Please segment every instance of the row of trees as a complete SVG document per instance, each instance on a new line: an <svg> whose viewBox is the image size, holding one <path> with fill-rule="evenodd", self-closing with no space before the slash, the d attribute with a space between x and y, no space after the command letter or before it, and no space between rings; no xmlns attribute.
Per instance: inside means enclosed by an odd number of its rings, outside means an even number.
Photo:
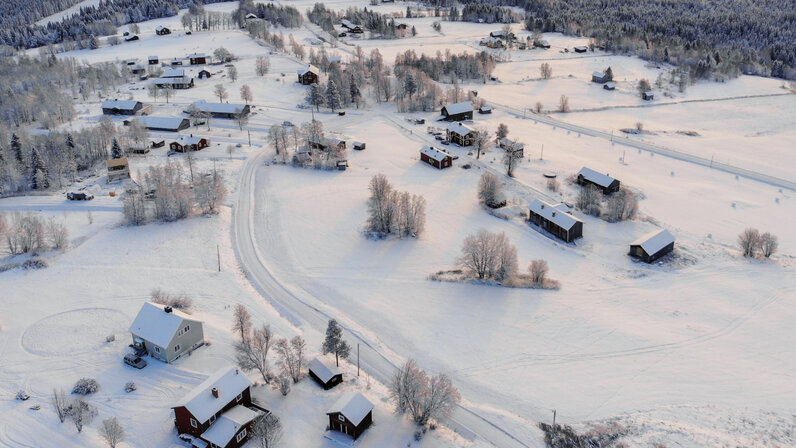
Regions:
<svg viewBox="0 0 796 448"><path fill-rule="evenodd" d="M395 190L386 177L381 174L373 176L369 184L370 197L368 201L368 219L366 225L369 234L381 238L391 235L396 235L400 237L418 237L422 232L425 226L425 210L426 200L421 196Z"/></svg>
<svg viewBox="0 0 796 448"><path fill-rule="evenodd" d="M456 80L478 80L484 82L488 80L496 66L496 59L490 54L484 51L474 54L466 52L454 55L450 50L446 50L444 54L439 51L433 58L422 53L419 57L416 52L411 49L396 55L395 64L396 70L402 65L412 67L423 72L436 81L445 82L452 82Z"/></svg>
<svg viewBox="0 0 796 448"><path fill-rule="evenodd" d="M52 217L48 221L39 215L17 211L10 214L9 218L0 213L0 239L5 239L6 249L10 255L31 253L35 254L38 252L51 249L62 250L68 246L68 231L65 225Z"/></svg>
<svg viewBox="0 0 796 448"><path fill-rule="evenodd" d="M746 228L738 237L738 243L741 249L743 256L753 258L759 257L768 258L775 253L778 247L778 238L769 232L761 233L756 228Z"/></svg>
<svg viewBox="0 0 796 448"><path fill-rule="evenodd" d="M253 0L244 0L239 3L239 8L232 13L237 20L240 26L244 26L246 21L245 16L251 13L271 24L281 26L287 28L296 28L302 25L303 19L300 12L294 7L287 5L279 5L272 3L259 3L255 4Z"/></svg>
<svg viewBox="0 0 796 448"><path fill-rule="evenodd" d="M593 216L600 217L609 222L616 222L633 219L636 215L638 211L638 202L636 194L626 188L622 188L609 196L605 197L600 189L591 185L587 185L579 190L576 200L576 207L585 213Z"/></svg>

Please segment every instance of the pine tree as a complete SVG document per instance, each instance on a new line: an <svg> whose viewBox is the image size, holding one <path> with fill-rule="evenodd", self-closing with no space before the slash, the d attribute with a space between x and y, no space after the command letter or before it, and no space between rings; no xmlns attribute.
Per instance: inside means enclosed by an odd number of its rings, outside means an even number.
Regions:
<svg viewBox="0 0 796 448"><path fill-rule="evenodd" d="M73 177L77 170L77 155L74 141L71 133L68 133L66 138L65 145L65 149L67 152L66 156L68 161L68 170Z"/></svg>
<svg viewBox="0 0 796 448"><path fill-rule="evenodd" d="M31 188L35 190L45 190L49 188L48 169L37 148L32 148L32 163L33 169L31 175Z"/></svg>
<svg viewBox="0 0 796 448"><path fill-rule="evenodd" d="M336 321L335 319L331 319L328 324L325 339L322 345L322 351L324 354L333 353L335 354L337 366L339 367L339 358L348 358L350 351L350 347L346 341L342 337L342 329Z"/></svg>
<svg viewBox="0 0 796 448"><path fill-rule="evenodd" d="M323 93L319 84L315 83L310 85L309 89L307 91L307 98L311 105L315 106L319 112L320 106L325 104L325 99Z"/></svg>
<svg viewBox="0 0 796 448"><path fill-rule="evenodd" d="M326 96L327 104L333 112L338 108L342 107L342 100L340 91L338 88L336 83L332 80L330 80L327 85Z"/></svg>
<svg viewBox="0 0 796 448"><path fill-rule="evenodd" d="M10 144L11 149L17 161L20 166L24 166L24 162L22 152L22 146L19 138L16 134L12 134L12 138Z"/></svg>
<svg viewBox="0 0 796 448"><path fill-rule="evenodd" d="M121 148L116 138L114 138L112 144L111 155L112 159L118 159L123 157Z"/></svg>

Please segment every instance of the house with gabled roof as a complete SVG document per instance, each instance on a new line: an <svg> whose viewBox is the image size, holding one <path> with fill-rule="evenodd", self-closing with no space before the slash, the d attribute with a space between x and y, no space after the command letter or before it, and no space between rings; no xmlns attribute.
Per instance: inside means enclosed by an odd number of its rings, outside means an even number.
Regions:
<svg viewBox="0 0 796 448"><path fill-rule="evenodd" d="M175 152L198 151L209 146L209 141L205 138L191 135L187 136L183 135L176 140L170 143L170 150Z"/></svg>
<svg viewBox="0 0 796 448"><path fill-rule="evenodd" d="M342 395L332 406L327 412L329 419L329 428L334 431L342 432L356 439L372 424L372 411L374 407L372 403L363 395L359 392L351 391Z"/></svg>
<svg viewBox="0 0 796 448"><path fill-rule="evenodd" d="M571 242L578 238L582 237L583 227L583 221L571 214L567 205L563 203L555 205L536 199L529 205L529 222L533 223L543 230L566 242Z"/></svg>
<svg viewBox="0 0 796 448"><path fill-rule="evenodd" d="M637 239L630 244L630 248L629 255L647 263L651 263L667 254L672 252L674 248L675 239L669 231L665 229L661 229L649 233Z"/></svg>
<svg viewBox="0 0 796 448"><path fill-rule="evenodd" d="M190 127L190 122L187 118L152 116L142 116L137 118L141 124L149 130L162 131L168 131L175 132L187 129ZM130 121L126 120L123 124L128 125Z"/></svg>
<svg viewBox="0 0 796 448"><path fill-rule="evenodd" d="M420 151L421 160L426 163L439 169L446 168L452 166L453 157L445 151L429 146L424 146Z"/></svg>
<svg viewBox="0 0 796 448"><path fill-rule="evenodd" d="M193 443L194 447L209 448L237 448L244 445L251 436L253 423L268 411L255 403L251 396L252 381L236 366L228 366L220 369L210 376L184 397L173 408L175 425L179 434L188 434L196 438Z"/></svg>
<svg viewBox="0 0 796 448"><path fill-rule="evenodd" d="M134 115L143 108L143 104L139 101L131 100L123 100L109 99L102 102L102 110L104 115Z"/></svg>
<svg viewBox="0 0 796 448"><path fill-rule="evenodd" d="M319 358L315 358L310 363L308 367L308 372L310 377L326 390L330 389L342 382L342 374L336 366L329 365Z"/></svg>
<svg viewBox="0 0 796 448"><path fill-rule="evenodd" d="M245 116L250 113L250 106L245 104L225 103L218 103L202 101L199 101L192 104L195 108L204 113L210 114L213 118L236 118L237 115L241 114ZM188 110L183 112L188 113Z"/></svg>
<svg viewBox="0 0 796 448"><path fill-rule="evenodd" d="M446 131L446 137L449 142L457 144L461 146L469 146L473 144L477 132L471 127L460 122L456 122L449 125Z"/></svg>
<svg viewBox="0 0 796 448"><path fill-rule="evenodd" d="M160 25L155 28L156 35L166 35L171 34L171 30L167 27Z"/></svg>
<svg viewBox="0 0 796 448"><path fill-rule="evenodd" d="M170 363L202 346L204 342L202 322L181 311L174 309L170 306L147 302L142 307L129 329L132 335L133 342L132 347L139 353L148 353L151 357Z"/></svg>
<svg viewBox="0 0 796 448"><path fill-rule="evenodd" d="M318 68L311 64L307 68L301 69L297 71L298 77L298 82L304 85L308 85L313 84L318 82L320 72Z"/></svg>
<svg viewBox="0 0 796 448"><path fill-rule="evenodd" d="M193 53L189 55L188 56L188 57L190 65L203 65L207 63L207 55L204 53Z"/></svg>
<svg viewBox="0 0 796 448"><path fill-rule="evenodd" d="M472 102L468 101L453 104L442 107L441 112L444 120L449 121L454 121L473 120L473 107Z"/></svg>
<svg viewBox="0 0 796 448"><path fill-rule="evenodd" d="M620 190L620 181L606 174L603 174L584 166L577 174L577 184L584 186L593 185L607 195Z"/></svg>

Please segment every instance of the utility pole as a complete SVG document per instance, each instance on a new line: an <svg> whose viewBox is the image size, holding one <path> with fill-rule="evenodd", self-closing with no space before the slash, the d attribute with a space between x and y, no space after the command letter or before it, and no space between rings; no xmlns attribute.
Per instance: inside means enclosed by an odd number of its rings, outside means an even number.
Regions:
<svg viewBox="0 0 796 448"><path fill-rule="evenodd" d="M221 272L220 257L220 248L218 244L217 246L217 250L218 268L218 272Z"/></svg>
<svg viewBox="0 0 796 448"><path fill-rule="evenodd" d="M553 414L553 430L554 436L557 431L556 430L556 410L552 410Z"/></svg>
<svg viewBox="0 0 796 448"><path fill-rule="evenodd" d="M623 150L623 153L622 162L625 163L625 160L626 150Z"/></svg>
<svg viewBox="0 0 796 448"><path fill-rule="evenodd" d="M357 375L359 378L360 374L360 343L358 343L357 346Z"/></svg>
<svg viewBox="0 0 796 448"><path fill-rule="evenodd" d="M711 159L709 168L713 169L712 168L713 161L714 159L714 155L711 155Z"/></svg>
<svg viewBox="0 0 796 448"><path fill-rule="evenodd" d="M250 130L247 130L248 138L248 144L251 148L251 137Z"/></svg>
<svg viewBox="0 0 796 448"><path fill-rule="evenodd" d="M542 143L541 149L540 160L543 160L543 152L544 146Z"/></svg>

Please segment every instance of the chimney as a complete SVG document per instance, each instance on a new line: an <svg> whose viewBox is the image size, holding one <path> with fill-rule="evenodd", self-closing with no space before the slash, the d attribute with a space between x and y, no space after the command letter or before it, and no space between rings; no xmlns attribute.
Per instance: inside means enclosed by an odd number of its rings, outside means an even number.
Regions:
<svg viewBox="0 0 796 448"><path fill-rule="evenodd" d="M170 306L165 306L164 309L165 312L168 313L172 313L172 307Z"/></svg>
<svg viewBox="0 0 796 448"><path fill-rule="evenodd" d="M545 205L543 204L541 204L541 209L544 209L545 207Z"/></svg>
<svg viewBox="0 0 796 448"><path fill-rule="evenodd" d="M211 389L211 394L216 398L220 397L219 396L218 389L214 387L214 388Z"/></svg>
<svg viewBox="0 0 796 448"><path fill-rule="evenodd" d="M556 216L556 212L552 212L552 217L555 217Z"/></svg>
<svg viewBox="0 0 796 448"><path fill-rule="evenodd" d="M239 373L239 369L236 369L235 372L236 375L240 374Z"/></svg>

